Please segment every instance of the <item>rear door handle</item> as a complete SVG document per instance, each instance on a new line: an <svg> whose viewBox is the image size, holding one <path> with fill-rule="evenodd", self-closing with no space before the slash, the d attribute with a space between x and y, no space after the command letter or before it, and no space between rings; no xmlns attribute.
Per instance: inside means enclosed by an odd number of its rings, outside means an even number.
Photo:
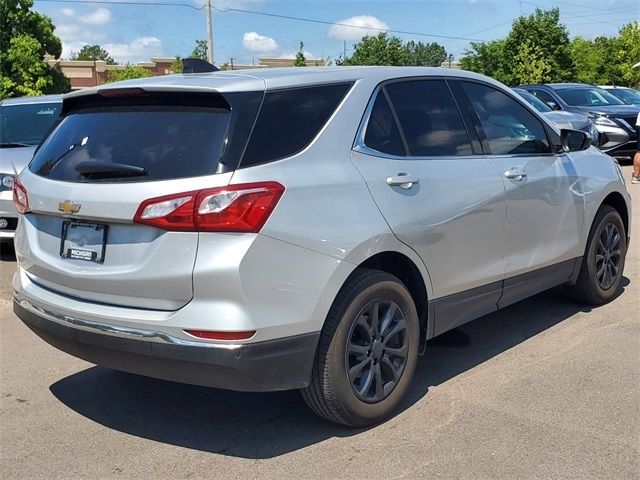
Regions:
<svg viewBox="0 0 640 480"><path fill-rule="evenodd" d="M412 188L414 184L418 184L419 180L418 178L408 174L404 173L399 173L395 176L387 177L386 182L389 186L397 186L403 189L407 190Z"/></svg>
<svg viewBox="0 0 640 480"><path fill-rule="evenodd" d="M519 167L513 167L508 170L504 172L505 177L509 179L517 180L521 180L525 178L527 175L526 171L523 168Z"/></svg>

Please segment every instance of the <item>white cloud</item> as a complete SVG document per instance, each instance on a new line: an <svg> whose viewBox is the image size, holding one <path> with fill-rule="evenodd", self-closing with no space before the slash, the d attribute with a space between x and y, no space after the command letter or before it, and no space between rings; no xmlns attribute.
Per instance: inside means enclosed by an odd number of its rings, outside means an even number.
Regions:
<svg viewBox="0 0 640 480"><path fill-rule="evenodd" d="M93 11L85 14L78 14L73 8L63 8L60 10L63 15L76 21L79 22L90 25L102 25L108 23L111 19L111 13L107 8L100 7Z"/></svg>
<svg viewBox="0 0 640 480"><path fill-rule="evenodd" d="M384 22L374 16L368 15L363 15L359 16L355 16L341 20L331 26L328 33L329 37L341 40L358 40L367 35L376 35L377 33L389 30L389 26Z"/></svg>
<svg viewBox="0 0 640 480"><path fill-rule="evenodd" d="M273 38L261 35L256 32L247 32L243 35L242 44L246 50L252 53L262 54L276 51L278 48L278 44Z"/></svg>
<svg viewBox="0 0 640 480"><path fill-rule="evenodd" d="M80 15L76 18L83 23L93 25L102 25L109 22L111 18L111 12L105 8L101 7L96 10L92 12L85 15Z"/></svg>
<svg viewBox="0 0 640 480"><path fill-rule="evenodd" d="M296 55L297 55L297 51L295 52L284 52L280 54L276 57L274 58L287 59L295 59ZM304 49L303 54L307 60L316 58L313 53L305 50Z"/></svg>
<svg viewBox="0 0 640 480"><path fill-rule="evenodd" d="M163 54L163 44L159 38L151 36L146 37L138 37L128 44L120 43L107 43L103 45L103 48L108 51L113 58L119 62L130 62L134 63L140 61L148 61L153 56L159 56Z"/></svg>

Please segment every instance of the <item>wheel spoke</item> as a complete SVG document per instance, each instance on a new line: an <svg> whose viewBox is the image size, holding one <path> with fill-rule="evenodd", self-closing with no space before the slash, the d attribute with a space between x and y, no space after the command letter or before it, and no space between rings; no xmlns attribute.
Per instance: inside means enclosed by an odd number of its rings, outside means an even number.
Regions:
<svg viewBox="0 0 640 480"><path fill-rule="evenodd" d="M353 354L363 355L367 355L369 351L370 347L369 345L361 345L350 342L348 346L348 353Z"/></svg>
<svg viewBox="0 0 640 480"><path fill-rule="evenodd" d="M398 308L395 303L390 303L389 307L385 313L381 323L380 330L380 334L384 337L387 333L387 331L392 322L396 312Z"/></svg>
<svg viewBox="0 0 640 480"><path fill-rule="evenodd" d="M400 332L406 329L406 321L403 319L398 321L385 337L383 341L383 345L387 346L386 345L390 339Z"/></svg>
<svg viewBox="0 0 640 480"><path fill-rule="evenodd" d="M408 350L408 346L406 343L399 347L385 347L385 351L389 356L393 356L405 358L407 355Z"/></svg>
<svg viewBox="0 0 640 480"><path fill-rule="evenodd" d="M384 387L382 376L381 367L379 363L373 367L374 372L375 392L375 399L380 401L383 397L383 385Z"/></svg>
<svg viewBox="0 0 640 480"><path fill-rule="evenodd" d="M382 358L382 363L384 363L388 368L391 372L393 376L393 381L396 382L398 381L400 377L400 373L399 368L386 356Z"/></svg>
<svg viewBox="0 0 640 480"><path fill-rule="evenodd" d="M369 341L373 340L373 333L370 325L364 315L360 315L355 324L363 328L369 337Z"/></svg>
<svg viewBox="0 0 640 480"><path fill-rule="evenodd" d="M372 360L368 357L367 357L359 363L349 369L349 378L352 383L359 377L361 372L365 367L371 363L372 363Z"/></svg>
<svg viewBox="0 0 640 480"><path fill-rule="evenodd" d="M376 338L379 334L379 312L380 302L375 302L373 303L370 314L370 319L372 334Z"/></svg>
<svg viewBox="0 0 640 480"><path fill-rule="evenodd" d="M365 380L362 386L359 390L360 395L365 396L368 394L372 382L374 377L373 368L369 368L367 371Z"/></svg>

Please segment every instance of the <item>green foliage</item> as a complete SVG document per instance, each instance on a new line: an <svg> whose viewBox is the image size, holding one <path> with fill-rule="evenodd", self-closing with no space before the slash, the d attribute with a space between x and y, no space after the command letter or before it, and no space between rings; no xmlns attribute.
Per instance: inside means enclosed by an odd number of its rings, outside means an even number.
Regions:
<svg viewBox="0 0 640 480"><path fill-rule="evenodd" d="M404 45L405 53L405 61L404 65L419 66L431 66L436 67L441 65L447 58L447 53L444 47L435 42L423 44L422 42L415 43L414 41L409 41Z"/></svg>
<svg viewBox="0 0 640 480"><path fill-rule="evenodd" d="M539 68L543 68L546 72L544 76L547 82L562 82L571 81L574 77L573 62L570 53L570 44L567 30L565 26L559 23L560 14L558 8L547 10L536 9L533 15L520 17L514 21L510 32L505 40L503 52L505 60L504 65L506 83L513 85L525 83L526 75L523 76L529 66L530 59L522 55L521 46L526 43L534 54Z"/></svg>
<svg viewBox="0 0 640 480"><path fill-rule="evenodd" d="M472 50L465 52L465 54L460 60L460 64L461 68L483 74L492 77L501 82L505 82L506 78L504 71L504 46L505 40L496 40L488 42L477 42L471 43Z"/></svg>
<svg viewBox="0 0 640 480"><path fill-rule="evenodd" d="M33 0L0 0L0 99L28 95L39 95L47 93L63 93L70 89L68 81L64 78L59 70L51 67L43 62L44 55L48 53L55 57L60 57L62 46L59 38L54 35L54 26L49 18L30 10L33 5Z"/></svg>
<svg viewBox="0 0 640 480"><path fill-rule="evenodd" d="M107 73L107 81L112 82L149 77L150 75L149 70L143 67L132 65L127 65L124 69L120 70L109 70Z"/></svg>
<svg viewBox="0 0 640 480"><path fill-rule="evenodd" d="M177 73L183 73L183 68L182 59L180 56L176 56L174 61L171 65L170 69L172 73L176 74Z"/></svg>
<svg viewBox="0 0 640 480"><path fill-rule="evenodd" d="M208 48L207 41L201 39L196 41L196 46L193 50L189 57L190 58L196 58L204 60L208 60L208 56L207 54Z"/></svg>
<svg viewBox="0 0 640 480"><path fill-rule="evenodd" d="M306 65L306 59L303 52L304 43L300 41L299 49L297 53L296 54L293 65L295 67L305 67Z"/></svg>
<svg viewBox="0 0 640 480"><path fill-rule="evenodd" d="M571 54L575 68L575 79L580 82L594 84L608 84L619 85L623 83L623 79L620 70L620 63L616 60L618 48L619 40L615 38L599 37L594 40L585 39L577 37L571 41Z"/></svg>
<svg viewBox="0 0 640 480"><path fill-rule="evenodd" d="M512 69L512 77L518 80L513 83L525 84L547 83L551 81L551 72L553 68L551 64L545 57L540 48L536 45L532 45L527 41L519 45L517 53L514 58Z"/></svg>
<svg viewBox="0 0 640 480"><path fill-rule="evenodd" d="M640 62L640 21L636 21L621 27L619 34L615 59L619 63L622 80L621 84L637 88L640 88L640 67L633 68L634 65Z"/></svg>
<svg viewBox="0 0 640 480"><path fill-rule="evenodd" d="M406 53L402 41L395 36L389 37L386 32L382 32L375 36L366 36L358 43L354 45L354 51L351 57L346 58L340 63L346 65L405 65Z"/></svg>
<svg viewBox="0 0 640 480"><path fill-rule="evenodd" d="M104 61L108 64L115 64L115 60L111 57L107 51L98 45L96 44L94 45L85 45L81 48L79 52L71 54L70 59L73 60L96 61L99 60Z"/></svg>
<svg viewBox="0 0 640 480"><path fill-rule="evenodd" d="M336 65L378 65L407 66L440 66L442 62L446 60L447 56L446 49L437 43L426 43L410 41L405 43L397 37L389 35L384 31L375 36L364 36L361 41L354 45L354 51L351 57L336 60Z"/></svg>

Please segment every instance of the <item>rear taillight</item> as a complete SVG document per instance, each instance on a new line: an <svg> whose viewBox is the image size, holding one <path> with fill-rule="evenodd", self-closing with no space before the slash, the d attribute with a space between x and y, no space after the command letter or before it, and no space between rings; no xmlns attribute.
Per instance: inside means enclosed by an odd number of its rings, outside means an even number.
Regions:
<svg viewBox="0 0 640 480"><path fill-rule="evenodd" d="M134 217L134 223L145 224L168 230L183 231L236 232L257 233L264 225L284 192L284 187L276 182L260 182L187 192L148 199L141 203Z"/></svg>
<svg viewBox="0 0 640 480"><path fill-rule="evenodd" d="M23 184L22 184L18 178L15 178L13 182L13 188L12 186L13 196L13 201L17 210L22 214L30 212L27 191Z"/></svg>

